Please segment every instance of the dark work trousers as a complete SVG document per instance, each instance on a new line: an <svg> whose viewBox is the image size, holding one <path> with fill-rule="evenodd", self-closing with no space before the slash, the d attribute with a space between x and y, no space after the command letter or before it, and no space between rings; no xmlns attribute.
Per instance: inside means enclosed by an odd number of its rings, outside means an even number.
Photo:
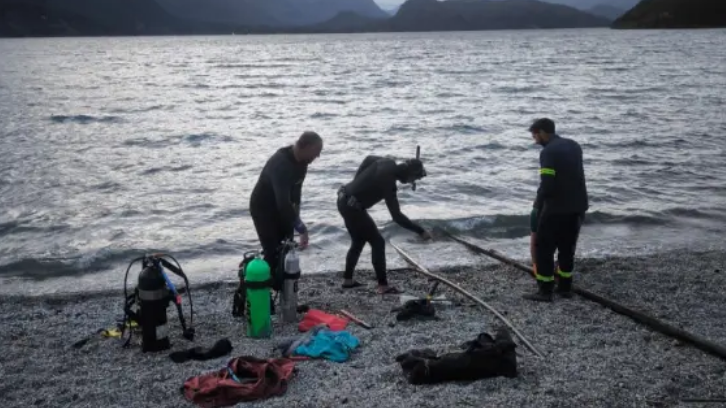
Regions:
<svg viewBox="0 0 726 408"><path fill-rule="evenodd" d="M253 221L264 255L264 260L268 263L273 280L273 290L280 291L282 286L282 278L283 272L279 267L280 263L279 252L282 242L287 238L294 236L293 227L285 228L279 222L279 216L268 211L256 211L252 208L251 213Z"/></svg>
<svg viewBox="0 0 726 408"><path fill-rule="evenodd" d="M558 272L560 279L571 279L574 266L574 258L581 225L584 218L582 214L545 214L540 217L536 234L536 259L538 280L542 282L554 282L554 255L557 250L559 267Z"/></svg>
<svg viewBox="0 0 726 408"><path fill-rule="evenodd" d="M379 285L384 286L388 285L386 271L385 246L385 241L378 230L376 224L365 209L358 209L351 207L347 204L346 199L342 198L337 203L339 212L343 218L346 227L351 237L352 242L346 258L346 262L344 279L353 279L353 274L361 253L366 243L370 243L372 255L372 262Z"/></svg>

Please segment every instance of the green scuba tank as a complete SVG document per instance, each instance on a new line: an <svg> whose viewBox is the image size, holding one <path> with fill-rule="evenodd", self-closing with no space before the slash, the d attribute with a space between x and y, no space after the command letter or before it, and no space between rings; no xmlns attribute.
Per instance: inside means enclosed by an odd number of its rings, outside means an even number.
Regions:
<svg viewBox="0 0 726 408"><path fill-rule="evenodd" d="M263 258L256 258L248 263L244 274L246 295L246 308L247 328L246 332L248 337L257 338L267 338L271 336L272 329L270 303L271 295L271 272L268 264Z"/></svg>

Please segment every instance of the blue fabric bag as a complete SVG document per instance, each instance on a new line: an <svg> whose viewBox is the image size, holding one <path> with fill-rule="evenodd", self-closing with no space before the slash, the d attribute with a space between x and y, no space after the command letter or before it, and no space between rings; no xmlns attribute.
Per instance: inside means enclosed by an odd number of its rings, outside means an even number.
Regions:
<svg viewBox="0 0 726 408"><path fill-rule="evenodd" d="M346 331L332 331L328 329L321 329L311 338L296 348L294 353L297 355L306 356L313 358L324 358L336 362L343 362L347 361L352 353L360 344L359 339Z"/></svg>

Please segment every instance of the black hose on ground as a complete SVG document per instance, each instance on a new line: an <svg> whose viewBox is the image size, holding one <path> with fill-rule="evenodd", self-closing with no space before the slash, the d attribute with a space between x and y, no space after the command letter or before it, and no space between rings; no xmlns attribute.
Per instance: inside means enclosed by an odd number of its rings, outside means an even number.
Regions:
<svg viewBox="0 0 726 408"><path fill-rule="evenodd" d="M726 360L726 347L715 343L709 340L677 328L644 313L629 308L619 303L573 285L573 292L586 299L593 301L609 308L617 313L628 317L656 331L681 341L692 345L701 350ZM445 235L476 253L482 255L488 256L528 273L534 277L534 273L533 269L494 251L485 249L464 240L448 232L443 231Z"/></svg>

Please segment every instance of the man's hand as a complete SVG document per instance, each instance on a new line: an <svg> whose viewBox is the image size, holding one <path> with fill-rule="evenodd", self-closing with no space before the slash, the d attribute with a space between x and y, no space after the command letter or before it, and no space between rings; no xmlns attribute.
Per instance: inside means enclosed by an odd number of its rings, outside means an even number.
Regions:
<svg viewBox="0 0 726 408"><path fill-rule="evenodd" d="M302 250L306 249L308 247L309 243L309 235L306 231L305 233L300 234L299 248Z"/></svg>
<svg viewBox="0 0 726 408"><path fill-rule="evenodd" d="M424 230L424 232L420 234L420 237L424 240L432 240L433 238L432 234L428 230Z"/></svg>

